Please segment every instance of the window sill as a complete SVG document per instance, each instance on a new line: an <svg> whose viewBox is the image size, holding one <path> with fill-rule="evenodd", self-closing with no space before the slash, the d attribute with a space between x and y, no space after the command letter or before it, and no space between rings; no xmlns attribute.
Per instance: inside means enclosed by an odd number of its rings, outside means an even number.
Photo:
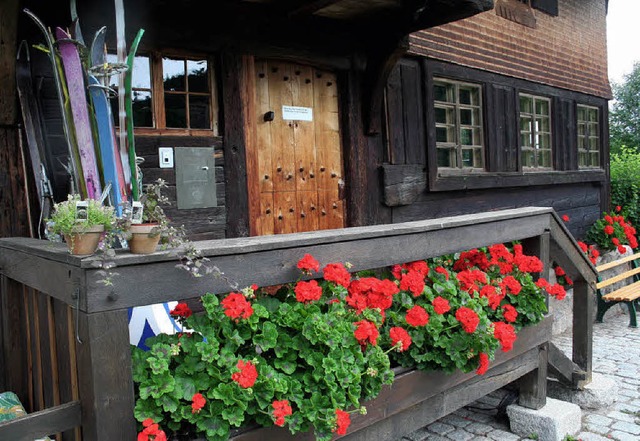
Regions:
<svg viewBox="0 0 640 441"><path fill-rule="evenodd" d="M489 172L464 174L460 173L453 174L447 173L430 180L429 191L444 191L478 189L486 189L502 187L514 187L580 183L591 182L603 182L606 178L604 169L590 169L588 170L553 171L518 172Z"/></svg>

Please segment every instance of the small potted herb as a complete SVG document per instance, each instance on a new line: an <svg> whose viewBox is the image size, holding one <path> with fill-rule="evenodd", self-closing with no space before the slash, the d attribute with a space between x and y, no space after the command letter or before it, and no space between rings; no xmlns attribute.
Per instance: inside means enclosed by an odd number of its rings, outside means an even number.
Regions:
<svg viewBox="0 0 640 441"><path fill-rule="evenodd" d="M69 195L67 200L54 205L53 213L47 221L49 232L54 235L49 237L54 241L62 237L68 245L70 253L76 255L89 255L95 252L103 234L113 228L116 218L113 207L102 205L99 201L91 199L82 201L79 195Z"/></svg>

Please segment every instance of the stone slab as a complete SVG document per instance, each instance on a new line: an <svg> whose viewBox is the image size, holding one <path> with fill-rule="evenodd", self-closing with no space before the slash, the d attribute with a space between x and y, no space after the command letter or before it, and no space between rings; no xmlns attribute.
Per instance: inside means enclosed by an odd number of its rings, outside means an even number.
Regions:
<svg viewBox="0 0 640 441"><path fill-rule="evenodd" d="M563 441L567 435L576 435L581 429L581 420L582 412L578 405L568 402L558 400L551 398L547 398L545 406L537 410L527 408L514 404L507 406L507 414L509 418L511 432L519 435L523 437L534 437L539 441Z"/></svg>
<svg viewBox="0 0 640 441"><path fill-rule="evenodd" d="M573 403L584 409L601 409L606 408L618 400L618 386L613 379L600 373L592 372L592 381L582 390L574 390L569 388L554 380L549 380L547 384L547 396L556 399Z"/></svg>

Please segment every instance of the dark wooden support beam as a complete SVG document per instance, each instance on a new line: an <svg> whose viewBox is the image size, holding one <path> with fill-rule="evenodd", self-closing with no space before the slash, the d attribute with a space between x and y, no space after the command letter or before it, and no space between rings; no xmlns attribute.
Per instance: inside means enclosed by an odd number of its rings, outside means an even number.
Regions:
<svg viewBox="0 0 640 441"><path fill-rule="evenodd" d="M26 415L22 417L0 423L0 439L4 440L23 441L28 441L79 426L81 421L81 405L79 401L74 401L60 405Z"/></svg>
<svg viewBox="0 0 640 441"><path fill-rule="evenodd" d="M519 381L519 392L518 405L536 410L541 408L546 404L547 386L547 373L548 351L548 344L546 343L538 347L538 367L525 375Z"/></svg>
<svg viewBox="0 0 640 441"><path fill-rule="evenodd" d="M550 374L556 378L564 385L573 387L576 379L580 380L584 380L586 376L585 372L577 365L554 344L549 342L548 355L548 365Z"/></svg>
<svg viewBox="0 0 640 441"><path fill-rule="evenodd" d="M413 21L407 25L405 30L409 33L470 17L479 13L491 10L494 6L493 0L433 0L428 2L417 2L413 16ZM422 3L422 6L417 5Z"/></svg>
<svg viewBox="0 0 640 441"><path fill-rule="evenodd" d="M227 218L227 226L226 237L242 237L250 235L249 218L249 203L247 181L247 157L246 152L248 141L250 141L248 109L249 98L253 93L253 89L249 90L247 71L251 62L250 57L226 52L222 55L221 69L224 136L225 179Z"/></svg>
<svg viewBox="0 0 640 441"><path fill-rule="evenodd" d="M581 388L585 385L591 382L592 376L593 328L594 318L593 314L594 304L592 300L595 295L592 288L589 284L582 280L576 280L573 286L573 347L572 358L574 363L585 373L583 378L579 375L574 376L574 387Z"/></svg>
<svg viewBox="0 0 640 441"><path fill-rule="evenodd" d="M136 438L136 426L132 409L135 404L133 380L131 374L131 361L129 350L123 352L122 348L129 348L128 313L125 309L96 314L88 314L78 311L78 352L79 389L82 405L82 433L84 441L95 441L100 439L119 440L132 440ZM120 424L112 424L116 420Z"/></svg>
<svg viewBox="0 0 640 441"><path fill-rule="evenodd" d="M382 126L384 91L389 76L398 61L409 50L409 41L408 34L399 38L392 38L380 44L372 44L367 59L367 64L364 81L363 104L363 114L366 119L365 127L368 135L379 134Z"/></svg>
<svg viewBox="0 0 640 441"><path fill-rule="evenodd" d="M288 11L289 9L288 16L291 18L296 18L305 15L310 15L324 8L332 5L339 2L341 0L314 0L309 2L305 2L301 6L299 1L295 0L292 2L286 2L290 3L287 7Z"/></svg>

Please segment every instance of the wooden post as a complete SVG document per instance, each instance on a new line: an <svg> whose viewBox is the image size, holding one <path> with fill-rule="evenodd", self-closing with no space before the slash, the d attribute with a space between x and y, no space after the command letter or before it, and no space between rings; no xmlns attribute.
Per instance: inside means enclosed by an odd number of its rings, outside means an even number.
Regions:
<svg viewBox="0 0 640 441"><path fill-rule="evenodd" d="M533 409L540 409L546 404L547 386L548 343L539 346L538 361L538 368L528 373L519 380L519 394L518 405Z"/></svg>
<svg viewBox="0 0 640 441"><path fill-rule="evenodd" d="M94 314L87 314L81 311L75 311L78 316L78 333L77 354L79 377L79 387L82 404L82 432L84 441L113 440L133 440L137 437L135 420L132 410L135 404L131 365L128 325L128 311L125 309Z"/></svg>
<svg viewBox="0 0 640 441"><path fill-rule="evenodd" d="M0 276L0 342L1 346L0 355L0 391L10 390L17 394L23 403L28 403L30 399L29 386L29 369L26 352L29 351L26 334L24 331L26 325L25 314L24 294L25 286L5 276Z"/></svg>
<svg viewBox="0 0 640 441"><path fill-rule="evenodd" d="M594 302L592 301L594 297L593 289L584 280L575 280L573 287L573 336L572 359L586 374L585 380L574 378L574 386L580 388L592 381L592 374L593 326L594 319L593 314Z"/></svg>

